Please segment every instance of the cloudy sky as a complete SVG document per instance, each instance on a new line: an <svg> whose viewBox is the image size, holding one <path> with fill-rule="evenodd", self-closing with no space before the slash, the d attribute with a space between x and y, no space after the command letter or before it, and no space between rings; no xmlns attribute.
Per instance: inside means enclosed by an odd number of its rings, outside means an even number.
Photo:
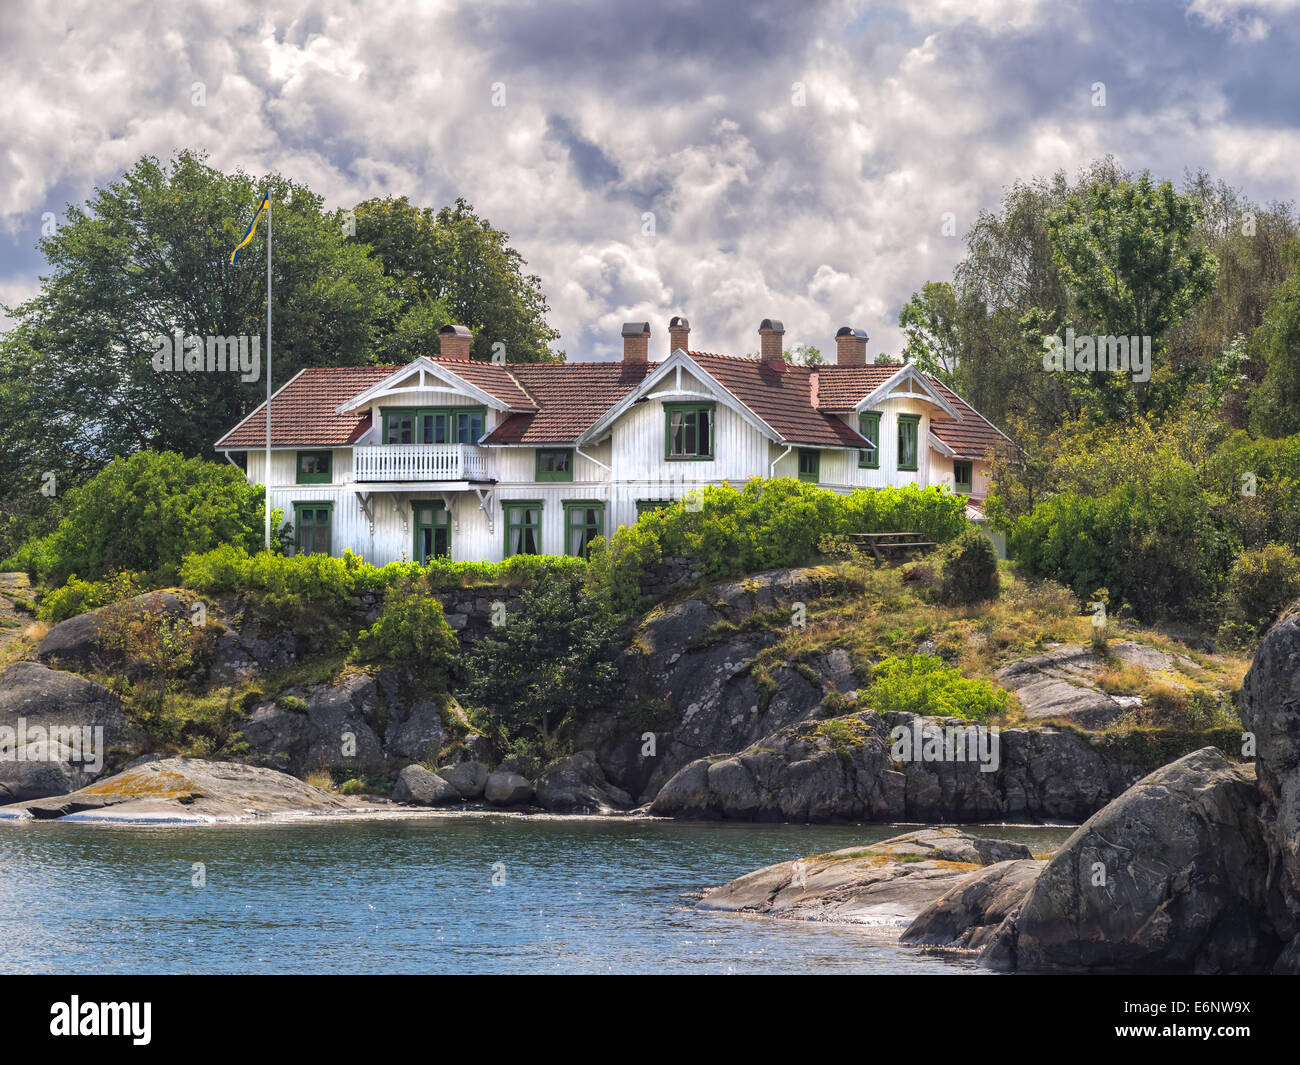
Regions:
<svg viewBox="0 0 1300 1065"><path fill-rule="evenodd" d="M899 350L899 307L927 280L949 278L971 221L1013 180L1078 168L1110 152L1126 167L1181 182L1186 170L1204 167L1262 201L1295 199L1300 165L1300 0L978 0L603 2L211 1L180 3L5 1L0 73L4 134L0 165L0 303L32 295L43 264L34 247L45 211L59 214L148 153L164 159L183 147L204 149L218 168L281 172L320 191L331 208L390 193L438 207L462 195L511 238L542 280L569 358L612 357L622 320L651 320L655 356L666 354L668 316L687 314L696 348L737 353L757 350L757 322L766 315L784 319L788 344L810 343L830 352L836 326L866 328L873 350ZM1105 83L1105 106L1095 106L1097 82ZM942 232L950 212L958 235Z"/></svg>

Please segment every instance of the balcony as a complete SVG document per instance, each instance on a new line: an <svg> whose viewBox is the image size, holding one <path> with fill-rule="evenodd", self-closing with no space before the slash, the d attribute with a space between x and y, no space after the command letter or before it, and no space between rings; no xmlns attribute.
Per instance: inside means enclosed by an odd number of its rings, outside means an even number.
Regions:
<svg viewBox="0 0 1300 1065"><path fill-rule="evenodd" d="M353 458L353 478L357 483L482 481L487 479L487 463L484 449L467 444L395 444L355 447Z"/></svg>

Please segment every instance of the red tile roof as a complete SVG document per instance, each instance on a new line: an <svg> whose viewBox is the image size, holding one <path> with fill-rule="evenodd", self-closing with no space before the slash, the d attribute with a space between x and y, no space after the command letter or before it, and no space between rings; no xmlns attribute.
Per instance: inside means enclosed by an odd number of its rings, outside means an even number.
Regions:
<svg viewBox="0 0 1300 1065"><path fill-rule="evenodd" d="M822 411L851 412L858 403L901 369L901 365L873 364L865 366L820 366L816 368L818 380L817 406Z"/></svg>
<svg viewBox="0 0 1300 1065"><path fill-rule="evenodd" d="M498 399L510 412L483 442L490 445L534 445L573 442L626 397L660 364L611 362L582 363L500 364L439 358L438 363ZM789 443L813 447L854 448L864 442L837 414L848 412L901 368L897 364L856 367L786 365L777 370L755 359L691 351L690 356L714 380ZM368 431L372 420L365 408L338 414L336 408L392 375L400 366L318 367L304 370L273 396L272 446L330 447L351 445ZM960 423L938 413L930 424L936 436L963 458L980 458L1005 438L957 395L931 377L930 381L964 417ZM217 442L217 449L259 448L265 444L264 404Z"/></svg>
<svg viewBox="0 0 1300 1065"><path fill-rule="evenodd" d="M994 426L955 393L930 374L926 378L953 407L961 413L962 421L957 421L938 410L931 418L931 431L961 459L983 459L992 447L1010 444ZM903 367L898 364L875 364L861 367L818 366L817 406L823 411L850 411Z"/></svg>
<svg viewBox="0 0 1300 1065"><path fill-rule="evenodd" d="M952 406L962 414L964 420L957 422L938 411L931 419L931 431L960 458L982 460L996 447L1015 447L995 427L950 389L930 376L931 381Z"/></svg>
<svg viewBox="0 0 1300 1065"><path fill-rule="evenodd" d="M304 369L272 396L272 446L345 446L357 440L370 428L371 420L368 408L337 414L335 408L391 375L398 366L369 366L365 367L316 367ZM216 443L216 449L262 448L266 442L266 417L263 403Z"/></svg>
<svg viewBox="0 0 1300 1065"><path fill-rule="evenodd" d="M689 352L699 366L789 443L819 447L854 448L862 446L867 442L843 421L814 407L812 397L812 368L785 364L778 370L756 359Z"/></svg>
<svg viewBox="0 0 1300 1065"><path fill-rule="evenodd" d="M432 361L493 396L513 411L537 411L539 404L522 388L516 372L523 367L505 364L459 359L436 358Z"/></svg>
<svg viewBox="0 0 1300 1065"><path fill-rule="evenodd" d="M507 418L485 439L484 443L528 445L554 443L571 443L629 394L658 365L649 363L600 362L583 363L509 364L510 372L541 408L535 413L514 414Z"/></svg>

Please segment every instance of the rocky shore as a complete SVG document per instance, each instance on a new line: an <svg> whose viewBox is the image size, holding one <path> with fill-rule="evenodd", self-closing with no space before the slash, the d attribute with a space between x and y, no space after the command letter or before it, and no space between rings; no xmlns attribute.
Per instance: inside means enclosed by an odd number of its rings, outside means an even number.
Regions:
<svg viewBox="0 0 1300 1065"><path fill-rule="evenodd" d="M824 921L869 926L896 937L916 921L920 914L983 870L1033 862L1028 847L1014 842L972 836L951 827L910 832L877 843L765 867L707 892L697 907L704 910L745 913L787 920Z"/></svg>
<svg viewBox="0 0 1300 1065"><path fill-rule="evenodd" d="M237 599L203 604L205 644L195 690L238 703L239 761L303 778L314 775L376 783L398 803L438 808L478 802L499 808L590 814L644 810L665 817L799 822L872 820L941 823L1015 819L1080 821L1112 801L1153 765L1095 742L1085 724L1112 719L1134 700L1100 690L1101 659L1085 647L1063 646L1013 662L1000 672L1004 684L1017 691L1029 724L1001 732L997 767L989 773L971 762L891 760L888 739L892 727L918 728L925 736L954 722L852 712L862 680L848 651L834 646L759 670L754 665L789 633L789 609L844 594L844 574L827 567L772 571L708 587L647 614L617 663L627 696L619 705L578 724L566 739L573 753L542 767L502 758L447 694L427 691L406 670L374 667L312 671L323 652L308 635L271 625ZM41 640L31 661L16 662L0 675L0 725L25 719L28 725L103 728L103 764L92 765L53 744L39 757L0 759L0 803L55 797L79 790L153 749L133 729L116 690L125 665L101 637L102 607L62 621ZM146 594L126 605L175 620L195 618L196 597L180 589ZM468 614L461 638L472 641L491 593L512 600L501 588L447 593L448 609ZM1168 670L1179 657L1127 640L1115 641L1115 659L1136 669ZM354 603L357 622L373 618L378 604L372 594Z"/></svg>
<svg viewBox="0 0 1300 1065"><path fill-rule="evenodd" d="M1281 619L1265 637L1243 686L1244 749L1255 754L1253 763L1231 761L1214 747L1195 751L1142 777L1086 820L1047 862L1007 852L944 867L927 856L916 861L918 835L816 858L795 879L795 862L760 870L709 892L699 906L789 917L859 923L884 907L905 944L977 952L982 963L999 970L1022 972L1248 973L1300 974L1300 679L1300 613ZM910 847L915 873L884 853L892 847ZM969 839L951 835L946 846L961 848Z"/></svg>
<svg viewBox="0 0 1300 1065"><path fill-rule="evenodd" d="M353 813L364 809L361 803L312 786L285 773L231 762L216 762L184 758L148 760L64 795L23 801L0 806L0 819L207 823L245 821L274 817Z"/></svg>

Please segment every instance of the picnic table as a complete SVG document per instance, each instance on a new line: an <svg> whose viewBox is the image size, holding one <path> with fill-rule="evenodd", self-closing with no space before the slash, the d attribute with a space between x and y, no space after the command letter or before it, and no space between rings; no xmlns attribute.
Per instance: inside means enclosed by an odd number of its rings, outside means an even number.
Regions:
<svg viewBox="0 0 1300 1065"><path fill-rule="evenodd" d="M846 538L855 545L869 547L879 563L885 562L887 553L920 549L928 549L938 546L936 542L919 541L917 537L921 534L912 531L851 533Z"/></svg>

